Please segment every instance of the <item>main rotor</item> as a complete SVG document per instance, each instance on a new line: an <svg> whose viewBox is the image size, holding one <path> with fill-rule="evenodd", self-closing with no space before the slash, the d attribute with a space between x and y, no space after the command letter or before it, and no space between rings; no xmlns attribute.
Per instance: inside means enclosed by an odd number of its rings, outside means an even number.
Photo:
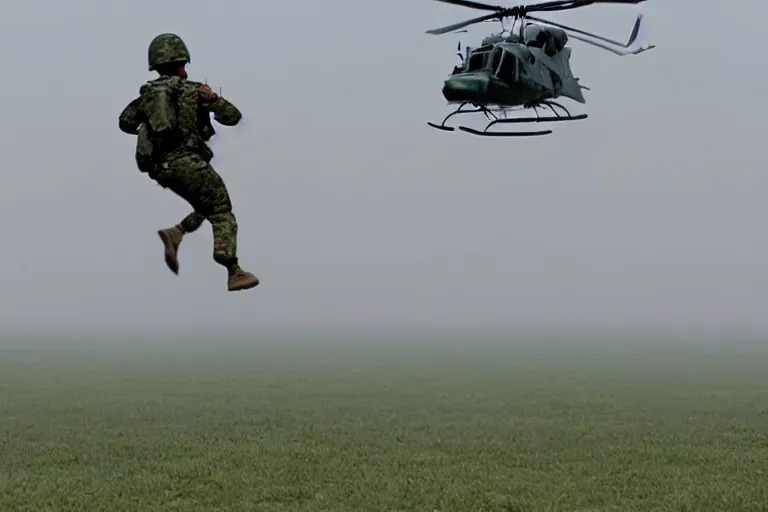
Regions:
<svg viewBox="0 0 768 512"><path fill-rule="evenodd" d="M491 5L471 0L435 0L442 2L466 7L479 10L493 11L489 14L485 15L447 26L427 31L428 34L440 35L452 32L477 23L495 20L502 21L506 18L522 19L526 18L556 26L557 24L526 15L532 12L549 12L573 9L599 3L608 4L639 4L646 0L557 0L528 5L520 5L509 7Z"/></svg>

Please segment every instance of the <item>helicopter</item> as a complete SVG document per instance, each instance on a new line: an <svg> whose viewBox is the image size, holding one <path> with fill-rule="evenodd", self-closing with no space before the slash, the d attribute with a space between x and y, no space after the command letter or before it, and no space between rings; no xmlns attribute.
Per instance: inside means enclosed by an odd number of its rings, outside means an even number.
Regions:
<svg viewBox="0 0 768 512"><path fill-rule="evenodd" d="M467 31L462 28L478 23L499 20L503 31L486 36L476 48L468 46L462 56L460 41L458 47L458 53L461 63L444 82L442 93L449 105L460 105L439 124L428 122L428 126L445 131L455 131L454 127L445 125L448 119L458 114L483 113L490 121L483 130L458 125L459 130L479 136L536 136L552 134L552 130L528 131L488 131L495 125L508 124L572 121L586 119L588 114L571 115L570 111L555 99L562 96L583 104L587 103L581 89L589 90L574 76L570 65L571 49L567 44L569 37L593 45L621 56L642 53L656 46L633 47L641 30L643 15L639 12L627 44L527 14L533 12L549 12L573 9L594 4L639 4L646 0L556 0L535 4L506 7L490 5L472 0L435 0L441 2L492 12L482 16L425 32L434 35ZM509 112L533 108L536 117L508 117ZM553 116L539 116L539 110L551 109ZM512 18L513 23L508 32L504 27L504 20Z"/></svg>

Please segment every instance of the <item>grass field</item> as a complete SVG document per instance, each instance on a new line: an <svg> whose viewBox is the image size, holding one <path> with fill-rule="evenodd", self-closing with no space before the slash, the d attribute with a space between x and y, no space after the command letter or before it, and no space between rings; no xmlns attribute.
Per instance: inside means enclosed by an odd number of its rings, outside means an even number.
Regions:
<svg viewBox="0 0 768 512"><path fill-rule="evenodd" d="M242 343L199 345L133 346L130 342L86 350L0 348L0 511L30 510L83 511L494 511L768 511L768 343L669 341L640 342L486 341L467 339L463 342L406 341Z"/></svg>

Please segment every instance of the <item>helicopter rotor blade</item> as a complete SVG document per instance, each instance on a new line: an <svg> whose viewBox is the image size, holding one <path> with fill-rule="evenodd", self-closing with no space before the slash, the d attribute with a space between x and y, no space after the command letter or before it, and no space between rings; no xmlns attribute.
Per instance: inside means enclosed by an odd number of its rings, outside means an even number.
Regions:
<svg viewBox="0 0 768 512"><path fill-rule="evenodd" d="M526 12L547 12L578 8L596 3L617 4L638 4L647 0L555 0L527 6L519 5L510 7L496 6L471 0L435 0L440 2L482 10L495 11L489 14L440 28L427 31L425 32L432 35L442 35L481 22L508 17L526 16Z"/></svg>
<svg viewBox="0 0 768 512"><path fill-rule="evenodd" d="M641 3L647 0L556 0L553 1L530 5L525 7L525 12L550 12L574 9L594 4L627 4L632 5Z"/></svg>
<svg viewBox="0 0 768 512"><path fill-rule="evenodd" d="M624 48L629 48L635 42L640 30L643 17L642 13L639 13L629 39L626 44L618 41L572 27L536 17L531 16L527 16L526 19L540 23L556 27L571 32L587 36Z"/></svg>
<svg viewBox="0 0 768 512"><path fill-rule="evenodd" d="M635 49L631 49L623 46L612 47L611 45L606 44L583 37L575 35L571 35L571 37L578 40L605 50L620 56L635 55L651 49L655 48L655 45L651 45L646 47L639 47Z"/></svg>
<svg viewBox="0 0 768 512"><path fill-rule="evenodd" d="M528 5L502 6L493 5L475 1L476 0L434 0L439 2L466 7L474 9L499 12L510 12L514 11L531 12L552 11L572 9L598 3L611 4L639 4L647 0L556 0Z"/></svg>
<svg viewBox="0 0 768 512"><path fill-rule="evenodd" d="M647 0L554 0L535 4L514 6L528 12L572 9L597 3L616 4L638 4ZM473 0L435 0L440 2L482 10L497 11L497 12L510 10L510 6L497 6L480 2Z"/></svg>
<svg viewBox="0 0 768 512"><path fill-rule="evenodd" d="M499 17L500 16L496 13L486 15L482 16L461 22L447 26L439 28L426 31L427 34L436 35L440 35L455 31L461 29L465 27L473 24L491 20Z"/></svg>
<svg viewBox="0 0 768 512"><path fill-rule="evenodd" d="M626 44L588 32L571 27L535 17L527 17L527 19L546 25L550 25L564 30L568 32L574 32L567 35L575 39L611 52L618 55L624 55L637 54L655 47L654 45L632 49L640 34L641 34L643 15L639 13L629 38ZM644 35L643 40L647 37L646 31L642 31Z"/></svg>
<svg viewBox="0 0 768 512"><path fill-rule="evenodd" d="M475 9L491 11L502 11L508 8L501 6L496 6L475 1L471 0L435 0L439 2L462 6Z"/></svg>

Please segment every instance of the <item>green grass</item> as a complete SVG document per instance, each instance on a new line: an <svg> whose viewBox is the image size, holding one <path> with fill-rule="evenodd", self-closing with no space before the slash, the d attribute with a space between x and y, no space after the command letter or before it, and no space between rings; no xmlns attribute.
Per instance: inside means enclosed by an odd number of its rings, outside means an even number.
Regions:
<svg viewBox="0 0 768 512"><path fill-rule="evenodd" d="M107 348L84 350L0 349L0 510L157 511L489 511L768 511L768 344L672 342L668 344L554 342L528 343L474 343L469 338L465 344L347 343L228 344L214 350L177 344L161 348Z"/></svg>

